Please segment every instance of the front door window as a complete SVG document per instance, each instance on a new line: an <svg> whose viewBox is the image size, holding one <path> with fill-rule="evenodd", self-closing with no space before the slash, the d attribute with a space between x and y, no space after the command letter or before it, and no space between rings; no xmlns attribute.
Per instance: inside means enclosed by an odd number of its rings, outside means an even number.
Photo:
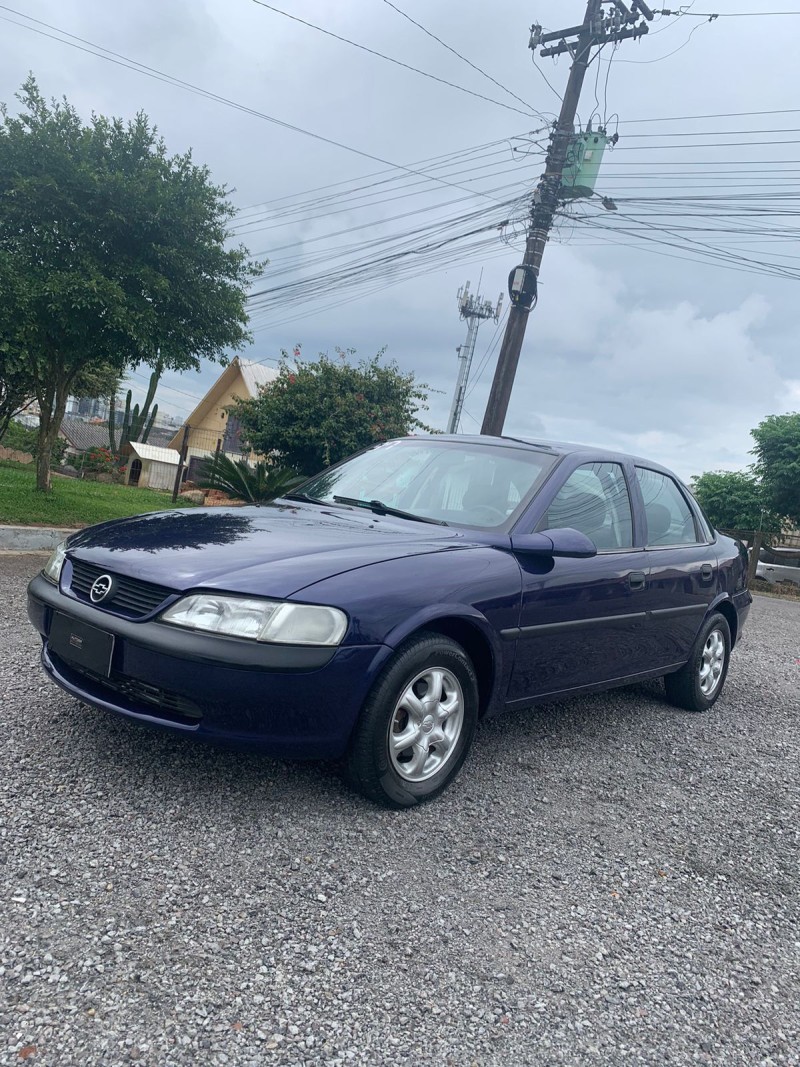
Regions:
<svg viewBox="0 0 800 1067"><path fill-rule="evenodd" d="M599 551L618 551L628 549L633 545L631 504L622 466L615 463L593 463L581 466L572 473L551 504L539 525L540 530L570 527L584 534L592 540Z"/></svg>

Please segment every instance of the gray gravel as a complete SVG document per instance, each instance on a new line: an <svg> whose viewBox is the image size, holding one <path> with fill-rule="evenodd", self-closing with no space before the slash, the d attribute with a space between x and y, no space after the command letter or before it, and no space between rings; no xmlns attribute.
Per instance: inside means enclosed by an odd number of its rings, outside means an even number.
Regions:
<svg viewBox="0 0 800 1067"><path fill-rule="evenodd" d="M800 956L798 830L800 604L758 597L722 701L707 717L678 712L664 703L657 684L515 714L484 725L463 776L439 801L409 813L387 813L350 794L330 768L216 750L158 734L82 706L44 681L37 664L37 638L25 622L24 585L42 557L0 555L2 744L0 1062L58 1065L459 1065L585 1064L800 1064Z"/></svg>

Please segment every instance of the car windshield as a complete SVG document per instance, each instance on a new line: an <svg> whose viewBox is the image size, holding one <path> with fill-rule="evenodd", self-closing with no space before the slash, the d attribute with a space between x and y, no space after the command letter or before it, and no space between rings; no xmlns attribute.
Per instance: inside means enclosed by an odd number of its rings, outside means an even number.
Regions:
<svg viewBox="0 0 800 1067"><path fill-rule="evenodd" d="M558 457L540 451L456 441L438 441L430 439L411 439L390 442L365 452L317 476L299 488L298 494L334 504L338 497L360 502L378 511L380 505L426 520L489 529L502 526L518 513L531 492L538 487Z"/></svg>

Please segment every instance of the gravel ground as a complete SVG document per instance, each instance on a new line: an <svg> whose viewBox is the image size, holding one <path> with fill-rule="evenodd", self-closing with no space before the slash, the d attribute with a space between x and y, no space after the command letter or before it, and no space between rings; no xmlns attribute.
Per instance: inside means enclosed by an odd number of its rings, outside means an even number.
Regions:
<svg viewBox="0 0 800 1067"><path fill-rule="evenodd" d="M798 831L800 604L758 597L723 698L709 716L681 713L666 705L656 684L506 716L483 726L464 774L439 801L407 814L383 811L350 794L330 768L221 751L151 732L82 706L46 682L38 669L38 639L25 622L23 587L43 557L0 555L2 744L0 1062L57 1065L367 1065L680 1064L800 1064L800 959Z"/></svg>

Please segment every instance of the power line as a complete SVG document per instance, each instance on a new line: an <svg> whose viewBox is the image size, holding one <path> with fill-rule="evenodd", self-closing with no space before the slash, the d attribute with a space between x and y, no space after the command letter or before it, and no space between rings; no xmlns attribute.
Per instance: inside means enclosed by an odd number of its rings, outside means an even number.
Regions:
<svg viewBox="0 0 800 1067"><path fill-rule="evenodd" d="M410 256L428 259L457 242L494 231L507 221L503 217L481 221L487 214L486 208L454 220L443 220L417 233L426 242L391 251L384 239L384 254L333 271L326 269L317 278L303 278L251 293L247 300L254 301L259 298L265 298L272 303L285 301L287 294L293 294L305 301L312 299L318 294L344 281L352 281L353 277L370 279L380 267L389 268ZM470 226L463 233L454 229L455 221ZM503 208L510 208L517 201L509 201Z"/></svg>
<svg viewBox="0 0 800 1067"><path fill-rule="evenodd" d="M252 253L256 257L269 254L271 264L275 264L274 253L298 247L304 247L312 243L329 240L336 237L348 235L362 229L376 227L399 221L421 214L460 204L472 198L468 197L462 197L439 204L428 205L385 218L371 219L365 222L349 226L343 229L289 243L268 248L260 252ZM529 188L527 183L516 183L496 188L498 192L508 189L519 189L520 196ZM378 244L386 238L380 237L375 240Z"/></svg>
<svg viewBox="0 0 800 1067"><path fill-rule="evenodd" d="M535 53L532 51L531 56L534 67L543 79L547 86L560 102L562 98L560 93L555 89L536 61Z"/></svg>
<svg viewBox="0 0 800 1067"><path fill-rule="evenodd" d="M686 40L679 46L673 50L662 56L651 59L643 60L627 60L619 59L617 62L629 64L642 65L647 65L657 63L665 60L673 56L688 46L697 30L703 28L702 22L692 30Z"/></svg>
<svg viewBox="0 0 800 1067"><path fill-rule="evenodd" d="M507 87L463 55L400 8L390 0L383 1L396 12L438 43L447 50L515 99L531 111L535 111L526 101L510 90Z"/></svg>
<svg viewBox="0 0 800 1067"><path fill-rule="evenodd" d="M356 179L347 179L327 185L312 188L240 209L233 227L238 229L251 221L248 215L255 217L264 213L255 209L268 207L302 196L317 192L345 187L341 194L334 193L307 201L299 201L281 210L285 213L296 211L309 204L334 200L338 197L350 197L352 193L365 190L378 190L381 186L408 180L411 176L404 173L394 174L395 168L391 167L360 176ZM519 134L489 142L469 148L419 160L408 165L416 170L426 163L436 164L425 171L448 167L455 164L458 158L473 152L476 158L480 158L479 153L522 139L525 135ZM646 139L680 137L710 137L733 133L737 136L751 136L757 134L800 133L800 128L772 128L763 130L724 131L720 130L700 131L683 130L672 133L631 133L625 135L625 139ZM366 179L389 174L394 176L378 182L371 182ZM669 121L652 119L624 120L622 121L639 122ZM520 159L529 158L532 153L521 153L516 158ZM760 142L736 142L736 145L756 144ZM353 185L353 181L365 181L363 185ZM728 165L723 161L715 161L716 165ZM526 136L532 136L541 131L532 131ZM420 184L426 183L424 175ZM512 145L512 151L520 151ZM763 114L759 112L741 114ZM607 161L607 165L613 165L611 161ZM675 166L670 163L664 165Z"/></svg>
<svg viewBox="0 0 800 1067"><path fill-rule="evenodd" d="M406 175L393 174L396 168L388 167L353 178L349 178L336 182L314 187L272 199L245 206L240 209L236 217L241 218L247 213L310 194L352 185L353 181L365 181L385 175L394 175L385 181L396 181L405 179ZM525 135L516 135L509 138L501 138L496 140L412 162L409 166L419 169L425 164L434 164L441 160L449 160L507 143ZM383 182L369 182L364 188L385 184ZM324 197L319 199L329 199Z"/></svg>
<svg viewBox="0 0 800 1067"><path fill-rule="evenodd" d="M733 142L713 142L690 144L638 145L634 146L621 145L614 148L615 153L625 151L671 151L675 150L732 147L737 148L751 146L761 147L771 145L794 144L800 143L798 139L780 140L741 141Z"/></svg>
<svg viewBox="0 0 800 1067"><path fill-rule="evenodd" d="M0 19L7 22L110 62L230 107L273 124L279 127L336 147L391 168L426 177L431 181L457 188L457 185L372 154L323 135L308 130L227 98L134 60L52 25L0 4L0 8L38 24L34 26L0 15ZM59 38L36 27L44 26L63 36Z"/></svg>
<svg viewBox="0 0 800 1067"><path fill-rule="evenodd" d="M755 129L731 131L732 130L692 131L683 130L672 133L667 132L651 133L639 133L625 134L625 139L672 137L684 136L689 137L733 135L740 136L762 134L787 133L800 132L800 128L772 128L759 130Z"/></svg>
<svg viewBox="0 0 800 1067"><path fill-rule="evenodd" d="M164 391L176 393L198 402L202 401L203 397L191 394L175 387L167 385L159 380L158 388ZM144 381L149 383L150 379L148 376L144 375L137 371L129 371L128 376L136 377Z"/></svg>
<svg viewBox="0 0 800 1067"><path fill-rule="evenodd" d="M345 195L326 204L313 202L299 205L290 211L274 216L268 213L250 218L232 226L232 230L243 237L259 232L317 220L347 213L364 208L380 207L401 200L432 194L428 187L396 186L400 191L391 197L381 190L368 191L354 196ZM484 182L511 173L519 173L518 164L503 167L507 160L494 160L457 172L462 183ZM466 196L455 202L462 202L466 199L475 199L478 194L477 189L465 189ZM476 177L464 177L476 172ZM483 189L484 193L491 193L491 189Z"/></svg>
<svg viewBox="0 0 800 1067"><path fill-rule="evenodd" d="M658 123L678 121L694 121L712 118L733 118L780 115L785 114L800 114L800 108L796 109L786 109L736 112L732 113L722 113L700 114L632 119L620 119L620 125L650 123Z"/></svg>
<svg viewBox="0 0 800 1067"><path fill-rule="evenodd" d="M376 57L477 98L518 113L528 115L534 112L530 109L525 111L472 90L409 64L345 37L299 17L291 14L261 0L253 0L257 5L317 31L338 41L349 45Z"/></svg>
<svg viewBox="0 0 800 1067"><path fill-rule="evenodd" d="M706 13L690 11L679 11L663 10L659 12L664 16L695 17L703 18L713 21L720 18L755 17L776 16L795 16L800 15L800 11L779 11L757 12L745 12L729 13L725 12L715 13Z"/></svg>

